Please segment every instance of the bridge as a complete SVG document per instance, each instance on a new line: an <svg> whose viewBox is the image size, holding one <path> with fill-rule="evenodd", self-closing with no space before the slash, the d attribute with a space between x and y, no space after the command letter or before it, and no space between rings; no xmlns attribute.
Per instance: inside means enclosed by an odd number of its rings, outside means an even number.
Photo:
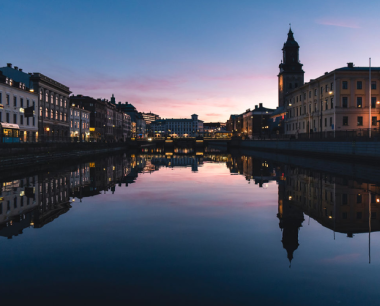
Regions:
<svg viewBox="0 0 380 306"><path fill-rule="evenodd" d="M202 149L207 146L211 144L227 146L231 139L229 138L200 138L192 137L174 138L168 137L164 138L164 137L160 138L156 137L151 137L143 139L130 139L135 142L140 147L148 147L152 146L163 147L166 149L177 147L184 148Z"/></svg>

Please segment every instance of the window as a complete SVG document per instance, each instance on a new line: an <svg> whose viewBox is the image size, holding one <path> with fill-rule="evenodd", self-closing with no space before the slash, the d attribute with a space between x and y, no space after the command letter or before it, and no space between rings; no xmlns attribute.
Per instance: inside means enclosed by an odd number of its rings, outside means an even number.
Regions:
<svg viewBox="0 0 380 306"><path fill-rule="evenodd" d="M357 81L357 89L360 89L358 90L362 89L362 81Z"/></svg>
<svg viewBox="0 0 380 306"><path fill-rule="evenodd" d="M357 119L357 124L358 126L362 126L363 124L363 117L362 116L358 116Z"/></svg>
<svg viewBox="0 0 380 306"><path fill-rule="evenodd" d="M348 203L348 198L347 194L342 194L342 205L347 205Z"/></svg>
<svg viewBox="0 0 380 306"><path fill-rule="evenodd" d="M377 89L376 82L377 81L372 81L371 84L371 88L372 90L376 90Z"/></svg>
<svg viewBox="0 0 380 306"><path fill-rule="evenodd" d="M314 96L317 96L317 89L315 89L314 92Z"/></svg>
<svg viewBox="0 0 380 306"><path fill-rule="evenodd" d="M24 107L23 98L20 98L20 107L24 108L22 107Z"/></svg>
<svg viewBox="0 0 380 306"><path fill-rule="evenodd" d="M325 104L325 110L328 110L328 101L326 99Z"/></svg>
<svg viewBox="0 0 380 306"><path fill-rule="evenodd" d="M8 93L6 96L6 105L10 105L10 97Z"/></svg>
<svg viewBox="0 0 380 306"><path fill-rule="evenodd" d="M10 123L10 114L8 113L6 113L6 122L9 123Z"/></svg>
<svg viewBox="0 0 380 306"><path fill-rule="evenodd" d="M29 107L30 105L29 106L30 102L28 98L27 100L27 105L25 106Z"/></svg>
<svg viewBox="0 0 380 306"><path fill-rule="evenodd" d="M24 124L24 120L22 119L24 119L23 115L20 115L20 125L23 125Z"/></svg>
<svg viewBox="0 0 380 306"><path fill-rule="evenodd" d="M357 219L361 219L362 217L362 212L357 212L356 217Z"/></svg>
<svg viewBox="0 0 380 306"><path fill-rule="evenodd" d="M348 126L348 116L343 116L343 126Z"/></svg>
<svg viewBox="0 0 380 306"><path fill-rule="evenodd" d="M0 104L2 104L2 93L0 91Z"/></svg>
<svg viewBox="0 0 380 306"><path fill-rule="evenodd" d="M298 83L295 83L295 88L299 87L298 86Z"/></svg>
<svg viewBox="0 0 380 306"><path fill-rule="evenodd" d="M311 96L312 92L310 90L309 92L309 98L311 98Z"/></svg>
<svg viewBox="0 0 380 306"><path fill-rule="evenodd" d="M17 98L18 97L14 96L14 106L17 107Z"/></svg>
<svg viewBox="0 0 380 306"><path fill-rule="evenodd" d="M58 115L58 111L56 111L55 115L55 119L58 120L59 119Z"/></svg>
<svg viewBox="0 0 380 306"><path fill-rule="evenodd" d="M328 92L328 85L326 83L325 88L325 92Z"/></svg>
<svg viewBox="0 0 380 306"><path fill-rule="evenodd" d="M46 92L45 95L45 102L48 102L48 92Z"/></svg>
<svg viewBox="0 0 380 306"><path fill-rule="evenodd" d="M377 101L376 97L371 97L371 108L376 108L376 101Z"/></svg>
<svg viewBox="0 0 380 306"><path fill-rule="evenodd" d="M333 91L333 81L330 85L330 90Z"/></svg>
<svg viewBox="0 0 380 306"><path fill-rule="evenodd" d="M16 124L17 124L17 114L14 114L13 123Z"/></svg>
<svg viewBox="0 0 380 306"><path fill-rule="evenodd" d="M49 118L49 111L47 107L45 110L45 117L48 118Z"/></svg>
<svg viewBox="0 0 380 306"><path fill-rule="evenodd" d="M331 98L331 109L335 108L334 107L334 98Z"/></svg>
<svg viewBox="0 0 380 306"><path fill-rule="evenodd" d="M325 127L327 127L327 118L325 118Z"/></svg>
<svg viewBox="0 0 380 306"><path fill-rule="evenodd" d="M362 97L357 97L357 108L362 108Z"/></svg>
<svg viewBox="0 0 380 306"><path fill-rule="evenodd" d="M377 117L375 116L373 117L372 118L372 126L377 126Z"/></svg>
<svg viewBox="0 0 380 306"><path fill-rule="evenodd" d="M348 106L348 97L342 97L342 106L343 108L347 108Z"/></svg>
<svg viewBox="0 0 380 306"><path fill-rule="evenodd" d="M51 110L51 119L54 119L54 110Z"/></svg>
<svg viewBox="0 0 380 306"><path fill-rule="evenodd" d="M330 117L330 127L332 127L332 119L334 118Z"/></svg>
<svg viewBox="0 0 380 306"><path fill-rule="evenodd" d="M342 81L342 89L348 89L348 82L346 81Z"/></svg>

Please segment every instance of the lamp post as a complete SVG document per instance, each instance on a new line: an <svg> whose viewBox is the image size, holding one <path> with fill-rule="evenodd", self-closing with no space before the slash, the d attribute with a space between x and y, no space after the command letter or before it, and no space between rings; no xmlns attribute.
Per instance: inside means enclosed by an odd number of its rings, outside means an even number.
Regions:
<svg viewBox="0 0 380 306"><path fill-rule="evenodd" d="M371 58L369 58L369 138L371 138L371 106L372 108L371 101Z"/></svg>

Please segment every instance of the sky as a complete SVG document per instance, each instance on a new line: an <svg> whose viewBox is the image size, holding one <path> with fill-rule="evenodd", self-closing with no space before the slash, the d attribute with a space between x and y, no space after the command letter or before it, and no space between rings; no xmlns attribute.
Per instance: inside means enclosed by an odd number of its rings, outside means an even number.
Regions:
<svg viewBox="0 0 380 306"><path fill-rule="evenodd" d="M131 103L141 112L153 112L164 118L189 118L194 112L205 122L226 121L231 114L238 114L261 103L266 107L274 108L278 105L277 76L282 55L281 49L286 40L290 22L296 40L300 46L300 59L305 72L305 82L354 61L355 66L368 66L368 60L371 56L373 66L380 66L380 57L376 57L380 44L378 13L380 9L380 1L320 0L317 4L310 1L198 0L68 0L64 1L26 0L10 1L0 0L0 18L2 25L0 56L0 67L10 63L28 72L39 72L69 87L73 93L109 99L113 93L118 101Z"/></svg>

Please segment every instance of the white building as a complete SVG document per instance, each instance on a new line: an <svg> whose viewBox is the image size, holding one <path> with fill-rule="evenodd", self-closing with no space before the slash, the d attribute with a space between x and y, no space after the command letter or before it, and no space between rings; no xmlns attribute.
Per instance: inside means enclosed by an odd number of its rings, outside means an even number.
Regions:
<svg viewBox="0 0 380 306"><path fill-rule="evenodd" d="M16 82L11 79L0 74L0 122L16 124L20 127L20 142L33 142L37 140L38 136L38 112L34 112L33 116L25 119L24 109L32 106L36 108L38 101L38 96L33 92L29 91L25 84L20 82Z"/></svg>
<svg viewBox="0 0 380 306"><path fill-rule="evenodd" d="M85 110L85 109L75 105L76 104L72 104L70 107L70 137L77 140L78 141L89 141L90 131L90 115L91 111Z"/></svg>
<svg viewBox="0 0 380 306"><path fill-rule="evenodd" d="M153 134L157 137L167 136L174 137L195 137L203 133L203 121L198 119L198 115L193 114L190 119L165 119L157 120L151 123L151 129Z"/></svg>

